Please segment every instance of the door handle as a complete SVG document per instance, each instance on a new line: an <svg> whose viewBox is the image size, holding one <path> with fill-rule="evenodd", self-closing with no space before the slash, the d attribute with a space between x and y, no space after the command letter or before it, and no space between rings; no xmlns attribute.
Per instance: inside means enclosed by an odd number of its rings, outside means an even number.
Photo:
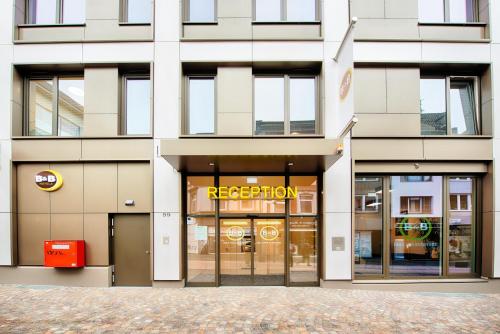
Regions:
<svg viewBox="0 0 500 334"><path fill-rule="evenodd" d="M150 254L150 251L146 250L145 253L146 254Z"/></svg>

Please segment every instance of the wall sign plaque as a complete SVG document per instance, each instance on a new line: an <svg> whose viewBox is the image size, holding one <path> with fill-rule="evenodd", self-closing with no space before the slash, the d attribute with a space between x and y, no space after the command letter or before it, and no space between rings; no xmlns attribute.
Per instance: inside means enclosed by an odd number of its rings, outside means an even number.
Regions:
<svg viewBox="0 0 500 334"><path fill-rule="evenodd" d="M62 187L63 183L63 179L60 173L53 170L45 170L40 172L35 175L35 183L38 188L43 191L50 192L56 191Z"/></svg>

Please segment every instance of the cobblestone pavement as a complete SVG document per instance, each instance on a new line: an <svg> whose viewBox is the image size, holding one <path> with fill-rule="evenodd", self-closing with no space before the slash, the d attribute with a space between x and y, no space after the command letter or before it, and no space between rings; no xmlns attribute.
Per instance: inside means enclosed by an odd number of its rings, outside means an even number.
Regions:
<svg viewBox="0 0 500 334"><path fill-rule="evenodd" d="M141 288L69 288L2 285L0 289L0 333L135 333L139 332L156 333L310 333L414 333L500 333L500 295L387 292L352 290L335 290L316 288L282 288L260 287L163 289Z"/></svg>

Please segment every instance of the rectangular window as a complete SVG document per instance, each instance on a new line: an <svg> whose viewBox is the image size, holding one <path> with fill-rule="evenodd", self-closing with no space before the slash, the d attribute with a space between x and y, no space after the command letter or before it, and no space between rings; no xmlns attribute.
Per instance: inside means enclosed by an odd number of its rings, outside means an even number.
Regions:
<svg viewBox="0 0 500 334"><path fill-rule="evenodd" d="M476 95L477 77L453 77L431 78L422 77L420 81L421 133L423 135L479 135L478 105Z"/></svg>
<svg viewBox="0 0 500 334"><path fill-rule="evenodd" d="M255 130L255 135L292 135L317 134L317 118L318 110L316 77L291 77L286 75L277 77L255 77L254 84L254 108Z"/></svg>
<svg viewBox="0 0 500 334"><path fill-rule="evenodd" d="M85 0L28 0L28 23L31 24L47 25L54 24L83 24L85 21Z"/></svg>
<svg viewBox="0 0 500 334"><path fill-rule="evenodd" d="M255 20L259 22L277 22L281 21L296 22L313 22L317 20L317 14L318 0L255 0Z"/></svg>
<svg viewBox="0 0 500 334"><path fill-rule="evenodd" d="M215 0L188 0L187 13L187 20L190 22L216 22L216 9Z"/></svg>
<svg viewBox="0 0 500 334"><path fill-rule="evenodd" d="M124 114L126 115L125 119L124 134L129 135L147 135L151 134L151 105L150 82L149 78L143 77L127 77L125 80L125 107Z"/></svg>
<svg viewBox="0 0 500 334"><path fill-rule="evenodd" d="M432 181L432 176L424 175L415 175L411 176L402 176L401 178L401 182L428 182Z"/></svg>
<svg viewBox="0 0 500 334"><path fill-rule="evenodd" d="M419 6L419 22L424 23L458 23L477 22L477 17L476 0L419 0L418 4Z"/></svg>
<svg viewBox="0 0 500 334"><path fill-rule="evenodd" d="M188 77L188 94L187 134L194 135L215 134L215 77Z"/></svg>
<svg viewBox="0 0 500 334"><path fill-rule="evenodd" d="M32 136L69 136L80 137L83 126L84 102L84 81L82 77L54 77L50 79L29 79L28 84L28 104L26 112L27 118L27 135Z"/></svg>
<svg viewBox="0 0 500 334"><path fill-rule="evenodd" d="M140 24L142 23L147 24L151 23L152 19L152 0L123 0L123 20L128 23L135 23Z"/></svg>

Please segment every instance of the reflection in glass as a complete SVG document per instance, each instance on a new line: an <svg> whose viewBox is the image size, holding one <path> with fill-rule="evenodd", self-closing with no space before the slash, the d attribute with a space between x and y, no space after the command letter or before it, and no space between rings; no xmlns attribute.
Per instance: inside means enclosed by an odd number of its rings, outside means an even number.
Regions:
<svg viewBox="0 0 500 334"><path fill-rule="evenodd" d="M475 7L474 0L449 0L450 22L455 23L459 23L474 22L476 21L475 16Z"/></svg>
<svg viewBox="0 0 500 334"><path fill-rule="evenodd" d="M401 182L401 176L391 176L391 213L390 274L400 276L437 276L441 274L441 262L442 218L443 214L442 203L442 176L433 176L431 182Z"/></svg>
<svg viewBox="0 0 500 334"><path fill-rule="evenodd" d="M288 0L286 8L287 8L287 21L302 22L310 22L316 20L316 0Z"/></svg>
<svg viewBox="0 0 500 334"><path fill-rule="evenodd" d="M67 24L81 24L85 23L85 0L64 0L62 3L62 23ZM129 2L132 0L128 0Z"/></svg>
<svg viewBox="0 0 500 334"><path fill-rule="evenodd" d="M421 122L421 135L447 135L446 102L446 80L442 78L440 79L420 79L420 94Z"/></svg>
<svg viewBox="0 0 500 334"><path fill-rule="evenodd" d="M189 0L189 22L215 22L215 0Z"/></svg>
<svg viewBox="0 0 500 334"><path fill-rule="evenodd" d="M189 78L189 118L188 125L189 123L188 134L213 134L215 131L215 94L214 77L207 77L205 78Z"/></svg>
<svg viewBox="0 0 500 334"><path fill-rule="evenodd" d="M253 283L252 270L252 252L254 249L252 242L254 235L251 220L247 219L220 219L220 271L221 285L244 285Z"/></svg>
<svg viewBox="0 0 500 334"><path fill-rule="evenodd" d="M317 214L317 203L318 201L317 196L318 192L317 187L317 176L291 176L289 181L291 187L297 187L298 190L297 199L290 199L290 214L297 215L306 215Z"/></svg>
<svg viewBox="0 0 500 334"><path fill-rule="evenodd" d="M295 283L316 282L318 278L318 261L317 238L318 234L316 218L291 218L289 223L290 233L290 239L289 254L290 262L290 282Z"/></svg>
<svg viewBox="0 0 500 334"><path fill-rule="evenodd" d="M284 285L285 261L285 224L283 219L256 219L253 221L255 234L254 274L254 283L257 285Z"/></svg>
<svg viewBox="0 0 500 334"><path fill-rule="evenodd" d="M444 4L444 0L418 0L419 14L419 22L426 23L441 23L445 21L444 8L445 8Z"/></svg>
<svg viewBox="0 0 500 334"><path fill-rule="evenodd" d="M210 176L188 176L187 179L187 208L188 214L193 215L208 215L215 214L215 200L208 198L208 187L214 186L214 177Z"/></svg>
<svg viewBox="0 0 500 334"><path fill-rule="evenodd" d="M457 135L473 135L477 134L475 104L475 98L473 81L469 80L451 80L450 85L450 106L451 126L452 134Z"/></svg>
<svg viewBox="0 0 500 334"><path fill-rule="evenodd" d="M67 77L65 78L59 78L58 83L59 92L58 95L58 136L81 136L83 127L84 105L84 78L75 78Z"/></svg>
<svg viewBox="0 0 500 334"><path fill-rule="evenodd" d="M211 217L187 217L187 259L188 263L187 268L187 279L189 283L215 283L216 273L215 267L216 260L216 237L215 218Z"/></svg>
<svg viewBox="0 0 500 334"><path fill-rule="evenodd" d="M355 275L382 275L383 271L382 261L383 255L383 183L382 178L356 178L355 185L355 237L354 241L355 271Z"/></svg>
<svg viewBox="0 0 500 334"><path fill-rule="evenodd" d="M255 113L255 135L284 135L284 127L285 101L284 77L267 78L259 77L255 79L255 99L254 103Z"/></svg>
<svg viewBox="0 0 500 334"><path fill-rule="evenodd" d="M146 135L151 133L150 106L150 83L149 79L127 79L126 86L126 134L131 135Z"/></svg>
<svg viewBox="0 0 500 334"><path fill-rule="evenodd" d="M57 0L29 0L29 24L57 24Z"/></svg>
<svg viewBox="0 0 500 334"><path fill-rule="evenodd" d="M285 213L285 200L273 199L265 199L262 192L259 199L225 200L221 199L219 202L221 213L251 213L255 214L260 213ZM231 187L239 187L246 186L250 187L255 186L260 186L277 187L285 185L285 176L220 176L220 186Z"/></svg>
<svg viewBox="0 0 500 334"><path fill-rule="evenodd" d="M290 78L290 134L314 134L316 131L316 124L315 120L316 116L316 84L314 78Z"/></svg>
<svg viewBox="0 0 500 334"><path fill-rule="evenodd" d="M473 264L472 262L474 245L473 232L473 216L474 212L473 207L473 192L474 182L473 178L450 178L448 186L449 188L449 214L448 225L449 233L448 240L449 274L471 274L473 271Z"/></svg>
<svg viewBox="0 0 500 334"><path fill-rule="evenodd" d="M53 134L53 107L54 89L52 80L30 80L29 85L29 114L28 118L29 126L29 136L49 136Z"/></svg>
<svg viewBox="0 0 500 334"><path fill-rule="evenodd" d="M255 0L255 20L258 21L268 22L281 21L281 0Z"/></svg>

